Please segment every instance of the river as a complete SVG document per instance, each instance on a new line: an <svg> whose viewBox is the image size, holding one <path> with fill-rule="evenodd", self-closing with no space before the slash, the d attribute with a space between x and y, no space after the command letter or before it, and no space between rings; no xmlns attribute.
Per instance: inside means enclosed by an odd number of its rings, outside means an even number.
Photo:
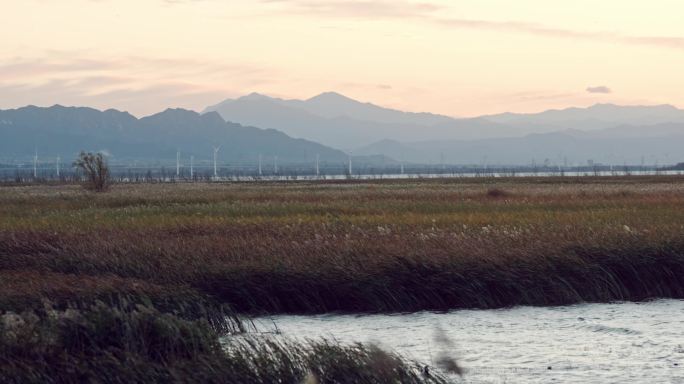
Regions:
<svg viewBox="0 0 684 384"><path fill-rule="evenodd" d="M642 303L583 304L557 307L519 307L495 310L460 310L443 313L424 312L392 315L347 315L279 316L256 318L255 323L259 331L272 332L277 328L280 333L294 339L315 338L333 338L343 343L358 342L372 342L430 366L441 352L456 358L466 372L462 378L454 377L455 382L476 383L684 383L684 300L659 300Z"/></svg>

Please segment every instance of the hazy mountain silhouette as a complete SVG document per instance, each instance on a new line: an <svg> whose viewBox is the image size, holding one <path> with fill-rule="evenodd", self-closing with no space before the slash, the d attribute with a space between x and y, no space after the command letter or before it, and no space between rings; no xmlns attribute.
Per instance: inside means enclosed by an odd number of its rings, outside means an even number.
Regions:
<svg viewBox="0 0 684 384"><path fill-rule="evenodd" d="M411 124L429 126L451 122L453 118L441 115L426 113L419 113L405 112L397 110L380 107L370 103L364 103L357 101L335 92L326 92L303 101L295 100L281 100L282 104L302 109L312 114L328 118L341 118L345 117L356 120L360 120L391 124Z"/></svg>
<svg viewBox="0 0 684 384"><path fill-rule="evenodd" d="M254 93L237 99L230 99L216 105L206 108L204 112L216 111L226 120L244 124L281 130L291 136L309 139L337 148L352 149L380 140L389 138L404 141L414 141L429 138L471 139L512 135L507 126L481 119L456 119L445 116L426 113L409 113L381 107L368 103L362 103L333 92L328 92L306 100L284 100Z"/></svg>
<svg viewBox="0 0 684 384"><path fill-rule="evenodd" d="M458 119L427 113L407 113L353 100L330 91L307 100L284 100L253 93L209 108L202 114L182 109L171 109L139 119L127 113L111 109L103 111L90 108L54 106L49 108L31 106L10 110L0 110L0 158L29 158L37 147L42 156L72 156L82 149L108 151L118 159L163 160L175 159L177 149L185 156L194 155L199 161L210 159L213 146L221 146L219 158L223 161L254 163L260 153L267 159L277 155L281 162L312 162L318 153L322 162L344 163L349 155L335 148L353 149L354 156L362 156L356 161L371 164L389 163L395 160L435 164L443 161L453 164L469 163L528 164L534 159L585 164L590 159L599 162L640 164L642 156L648 162L672 163L684 160L681 148L684 143L684 111L671 106L621 106L601 104L590 107L547 111L536 114L504 114L468 119ZM227 117L241 123L226 122Z"/></svg>
<svg viewBox="0 0 684 384"><path fill-rule="evenodd" d="M652 106L620 106L609 104L598 104L588 108L573 108L547 111L535 114L517 114L509 113L466 119L459 119L446 116L426 113L411 113L385 108L369 103L359 102L334 92L327 92L306 100L284 100L255 93L233 100L228 100L207 108L205 112L216 111L226 120L245 124L278 129L294 137L309 139L332 147L356 151L359 147L368 150L368 145L384 140L392 140L400 142L472 140L521 137L535 133L564 132L574 137L591 138L589 132L604 131L599 135L592 136L656 137L684 132L677 124L684 123L684 111L668 105Z"/></svg>
<svg viewBox="0 0 684 384"><path fill-rule="evenodd" d="M610 128L622 125L642 126L669 123L684 123L684 111L670 105L640 106L621 106L610 104L597 104L587 108L570 108L559 110L550 110L534 114L521 114L507 113L496 115L483 116L484 119L518 128L534 129L538 132L546 132L563 130L567 129L592 130Z"/></svg>
<svg viewBox="0 0 684 384"><path fill-rule="evenodd" d="M574 129L569 129L561 132L580 138L592 139L631 138L648 138L684 135L684 122L680 123L661 123L649 125L637 125L625 124L607 128L587 131L582 131Z"/></svg>
<svg viewBox="0 0 684 384"><path fill-rule="evenodd" d="M105 150L119 159L130 158L151 160L174 159L178 149L186 156L194 155L199 159L207 159L211 157L212 146L221 146L220 157L221 161L254 161L260 153L264 156L278 156L281 162L311 162L318 153L322 161L344 162L348 158L345 153L307 140L291 138L279 131L245 126L226 122L216 113L200 114L196 112L182 109L169 109L157 114L139 119L127 113L114 110L100 111L90 108L55 106L46 108L32 106L11 110L0 110L0 129L3 139L0 143L0 153L3 158L27 158L38 148L42 156L61 156L65 158L82 150Z"/></svg>
<svg viewBox="0 0 684 384"><path fill-rule="evenodd" d="M508 165L528 165L534 162L539 165L546 163L558 165L571 164L586 165L588 160L599 163L640 165L642 159L648 164L673 164L684 160L684 134L661 136L641 137L613 135L599 135L594 133L562 132L533 134L522 137L503 138L463 141L431 141L404 143L390 140L384 140L356 150L357 155L380 154L409 162L428 164L440 164L443 160L445 164Z"/></svg>

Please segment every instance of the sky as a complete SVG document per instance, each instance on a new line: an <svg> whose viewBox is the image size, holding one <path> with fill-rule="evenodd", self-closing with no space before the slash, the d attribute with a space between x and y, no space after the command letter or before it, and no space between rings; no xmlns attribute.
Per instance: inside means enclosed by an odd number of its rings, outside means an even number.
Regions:
<svg viewBox="0 0 684 384"><path fill-rule="evenodd" d="M606 103L633 105L670 104L684 108L684 3L680 0L443 0L360 0L356 1L338 0L0 0L0 108L14 108L30 104L44 106L58 104L122 109L141 117L173 106L198 110L222 100L256 92L278 97L304 99L326 91L335 91L361 101L414 112L431 112L461 117L506 112L534 112L550 109Z"/></svg>

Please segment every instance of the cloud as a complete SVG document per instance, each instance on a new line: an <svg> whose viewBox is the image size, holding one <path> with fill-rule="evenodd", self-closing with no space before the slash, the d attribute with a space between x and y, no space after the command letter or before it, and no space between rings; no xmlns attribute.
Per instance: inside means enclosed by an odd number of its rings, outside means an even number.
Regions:
<svg viewBox="0 0 684 384"><path fill-rule="evenodd" d="M509 95L505 95L505 99L512 99L518 101L559 101L573 99L578 96L576 93L544 91L526 91L522 92L517 92Z"/></svg>
<svg viewBox="0 0 684 384"><path fill-rule="evenodd" d="M430 13L443 8L442 6L434 4L421 2L417 3L400 0L389 1L387 0L336 0L320 1L298 0L262 0L262 3L281 4L287 7L281 11L289 13L306 14L313 14L321 16L334 17L371 18L400 18L424 16Z"/></svg>
<svg viewBox="0 0 684 384"><path fill-rule="evenodd" d="M322 2L302 0L262 0L262 3L283 5L279 11L290 14L306 14L320 17L341 18L363 18L371 20L384 19L397 19L404 20L408 19L454 29L475 29L528 34L542 37L585 40L634 45L653 46L684 50L684 37L678 36L636 36L604 31L589 31L577 30L555 27L542 24L513 21L497 21L476 19L448 18L440 16L438 11L443 10L442 6L425 2L419 3L402 0L386 1L335 0Z"/></svg>
<svg viewBox="0 0 684 384"><path fill-rule="evenodd" d="M346 90L350 89L370 91L376 90L387 91L392 90L393 86L389 84L383 83L374 83L352 82L341 82L333 85L332 87L335 89Z"/></svg>
<svg viewBox="0 0 684 384"><path fill-rule="evenodd" d="M587 93L606 94L612 93L612 91L609 87L605 86L590 86L586 88Z"/></svg>
<svg viewBox="0 0 684 384"><path fill-rule="evenodd" d="M203 2L208 1L210 0L160 0L166 5L174 5L189 4Z"/></svg>
<svg viewBox="0 0 684 384"><path fill-rule="evenodd" d="M178 82L170 82L154 84L138 84L134 87L134 83L122 82L115 78L102 77L77 80L56 79L40 84L14 84L6 85L0 84L0 105L10 105L17 107L28 105L50 106L56 104L72 106L88 106L101 109L115 108L128 111L138 116L142 116L161 111L169 107L182 107L192 109L200 109L205 106L216 102L225 98L227 94L225 90L207 88L201 85L189 84Z"/></svg>
<svg viewBox="0 0 684 384"><path fill-rule="evenodd" d="M602 31L582 31L551 27L534 23L525 23L509 21L494 21L459 19L433 19L432 22L454 28L459 28L480 29L530 34L544 37L587 40L636 45L647 45L678 49L684 49L684 37L672 36L637 36L623 35L618 33Z"/></svg>
<svg viewBox="0 0 684 384"><path fill-rule="evenodd" d="M0 73L7 76L0 77L0 108L23 106L27 104L48 105L59 104L125 109L137 115L146 115L170 107L181 107L200 110L207 105L255 88L266 87L278 81L281 76L276 70L258 65L243 63L226 64L194 60L137 56L94 59L92 53L85 58L82 53L51 52L43 57L0 59Z"/></svg>

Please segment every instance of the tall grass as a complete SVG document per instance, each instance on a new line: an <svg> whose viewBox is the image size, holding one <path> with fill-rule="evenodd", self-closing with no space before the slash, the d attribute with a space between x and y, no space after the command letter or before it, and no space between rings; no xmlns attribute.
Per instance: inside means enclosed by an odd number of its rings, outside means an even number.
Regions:
<svg viewBox="0 0 684 384"><path fill-rule="evenodd" d="M684 265L684 183L682 178L647 179L627 178L587 182L583 179L533 182L500 181L494 186L459 182L334 184L250 185L169 186L163 185L118 186L108 195L89 196L72 187L56 188L37 187L0 189L0 210L7 218L0 225L0 271L47 274L43 281L66 276L75 281L108 284L111 292L135 285L169 298L171 291L204 294L241 312L411 311L424 309L491 308L521 304L552 305L589 301L642 300L654 297L684 297L682 280L677 278Z"/></svg>
<svg viewBox="0 0 684 384"><path fill-rule="evenodd" d="M684 297L684 241L679 233L635 234L622 229L548 234L509 229L478 228L476 233L426 229L416 234L392 226L367 234L365 229L348 229L347 235L336 226L328 230L299 224L297 237L290 231L274 228L199 231L136 233L112 231L98 240L87 240L88 234L56 237L39 233L14 234L15 246L1 240L0 275L7 279L42 282L17 289L22 295L4 294L5 300L21 298L43 290L49 297L107 295L134 289L155 299L155 304L164 306L169 298L191 308L198 293L204 293L240 312L261 313L265 312L398 311L462 308L494 308L515 305L558 305L586 301L641 300L658 297ZM32 252L22 251L23 244L31 244ZM64 280L73 282L67 287L60 286ZM13 286L8 284L0 293Z"/></svg>
<svg viewBox="0 0 684 384"><path fill-rule="evenodd" d="M0 270L0 311L12 311L16 312L33 311L44 313L46 306L54 310L80 310L89 309L95 302L122 310L129 311L141 306L151 306L160 311L188 320L205 320L216 333L239 333L245 331L244 320L228 306L194 289L184 286L162 286L140 280L109 275L94 276L23 270Z"/></svg>
<svg viewBox="0 0 684 384"><path fill-rule="evenodd" d="M189 381L252 383L441 382L438 375L425 376L416 365L370 346L341 346L327 341L304 344L241 335L249 326L243 315L260 313L387 312L465 308L495 308L516 305L560 305L586 301L643 300L659 297L684 298L684 177L600 179L497 180L484 185L460 180L418 182L308 183L249 185L117 185L107 194L91 195L75 186L0 187L0 366L0 382L150 382ZM454 371L459 367L447 360L443 365Z"/></svg>
<svg viewBox="0 0 684 384"><path fill-rule="evenodd" d="M133 309L123 309L97 302L88 308L59 311L47 307L43 310L0 314L0 383L54 383L87 382L119 383L140 382L265 383L302 383L307 377L320 383L442 383L446 382L439 374L423 375L418 365L372 346L357 345L345 346L325 341L297 344L284 340L243 336L224 337L223 346L208 323L202 319L191 321L141 305Z"/></svg>

